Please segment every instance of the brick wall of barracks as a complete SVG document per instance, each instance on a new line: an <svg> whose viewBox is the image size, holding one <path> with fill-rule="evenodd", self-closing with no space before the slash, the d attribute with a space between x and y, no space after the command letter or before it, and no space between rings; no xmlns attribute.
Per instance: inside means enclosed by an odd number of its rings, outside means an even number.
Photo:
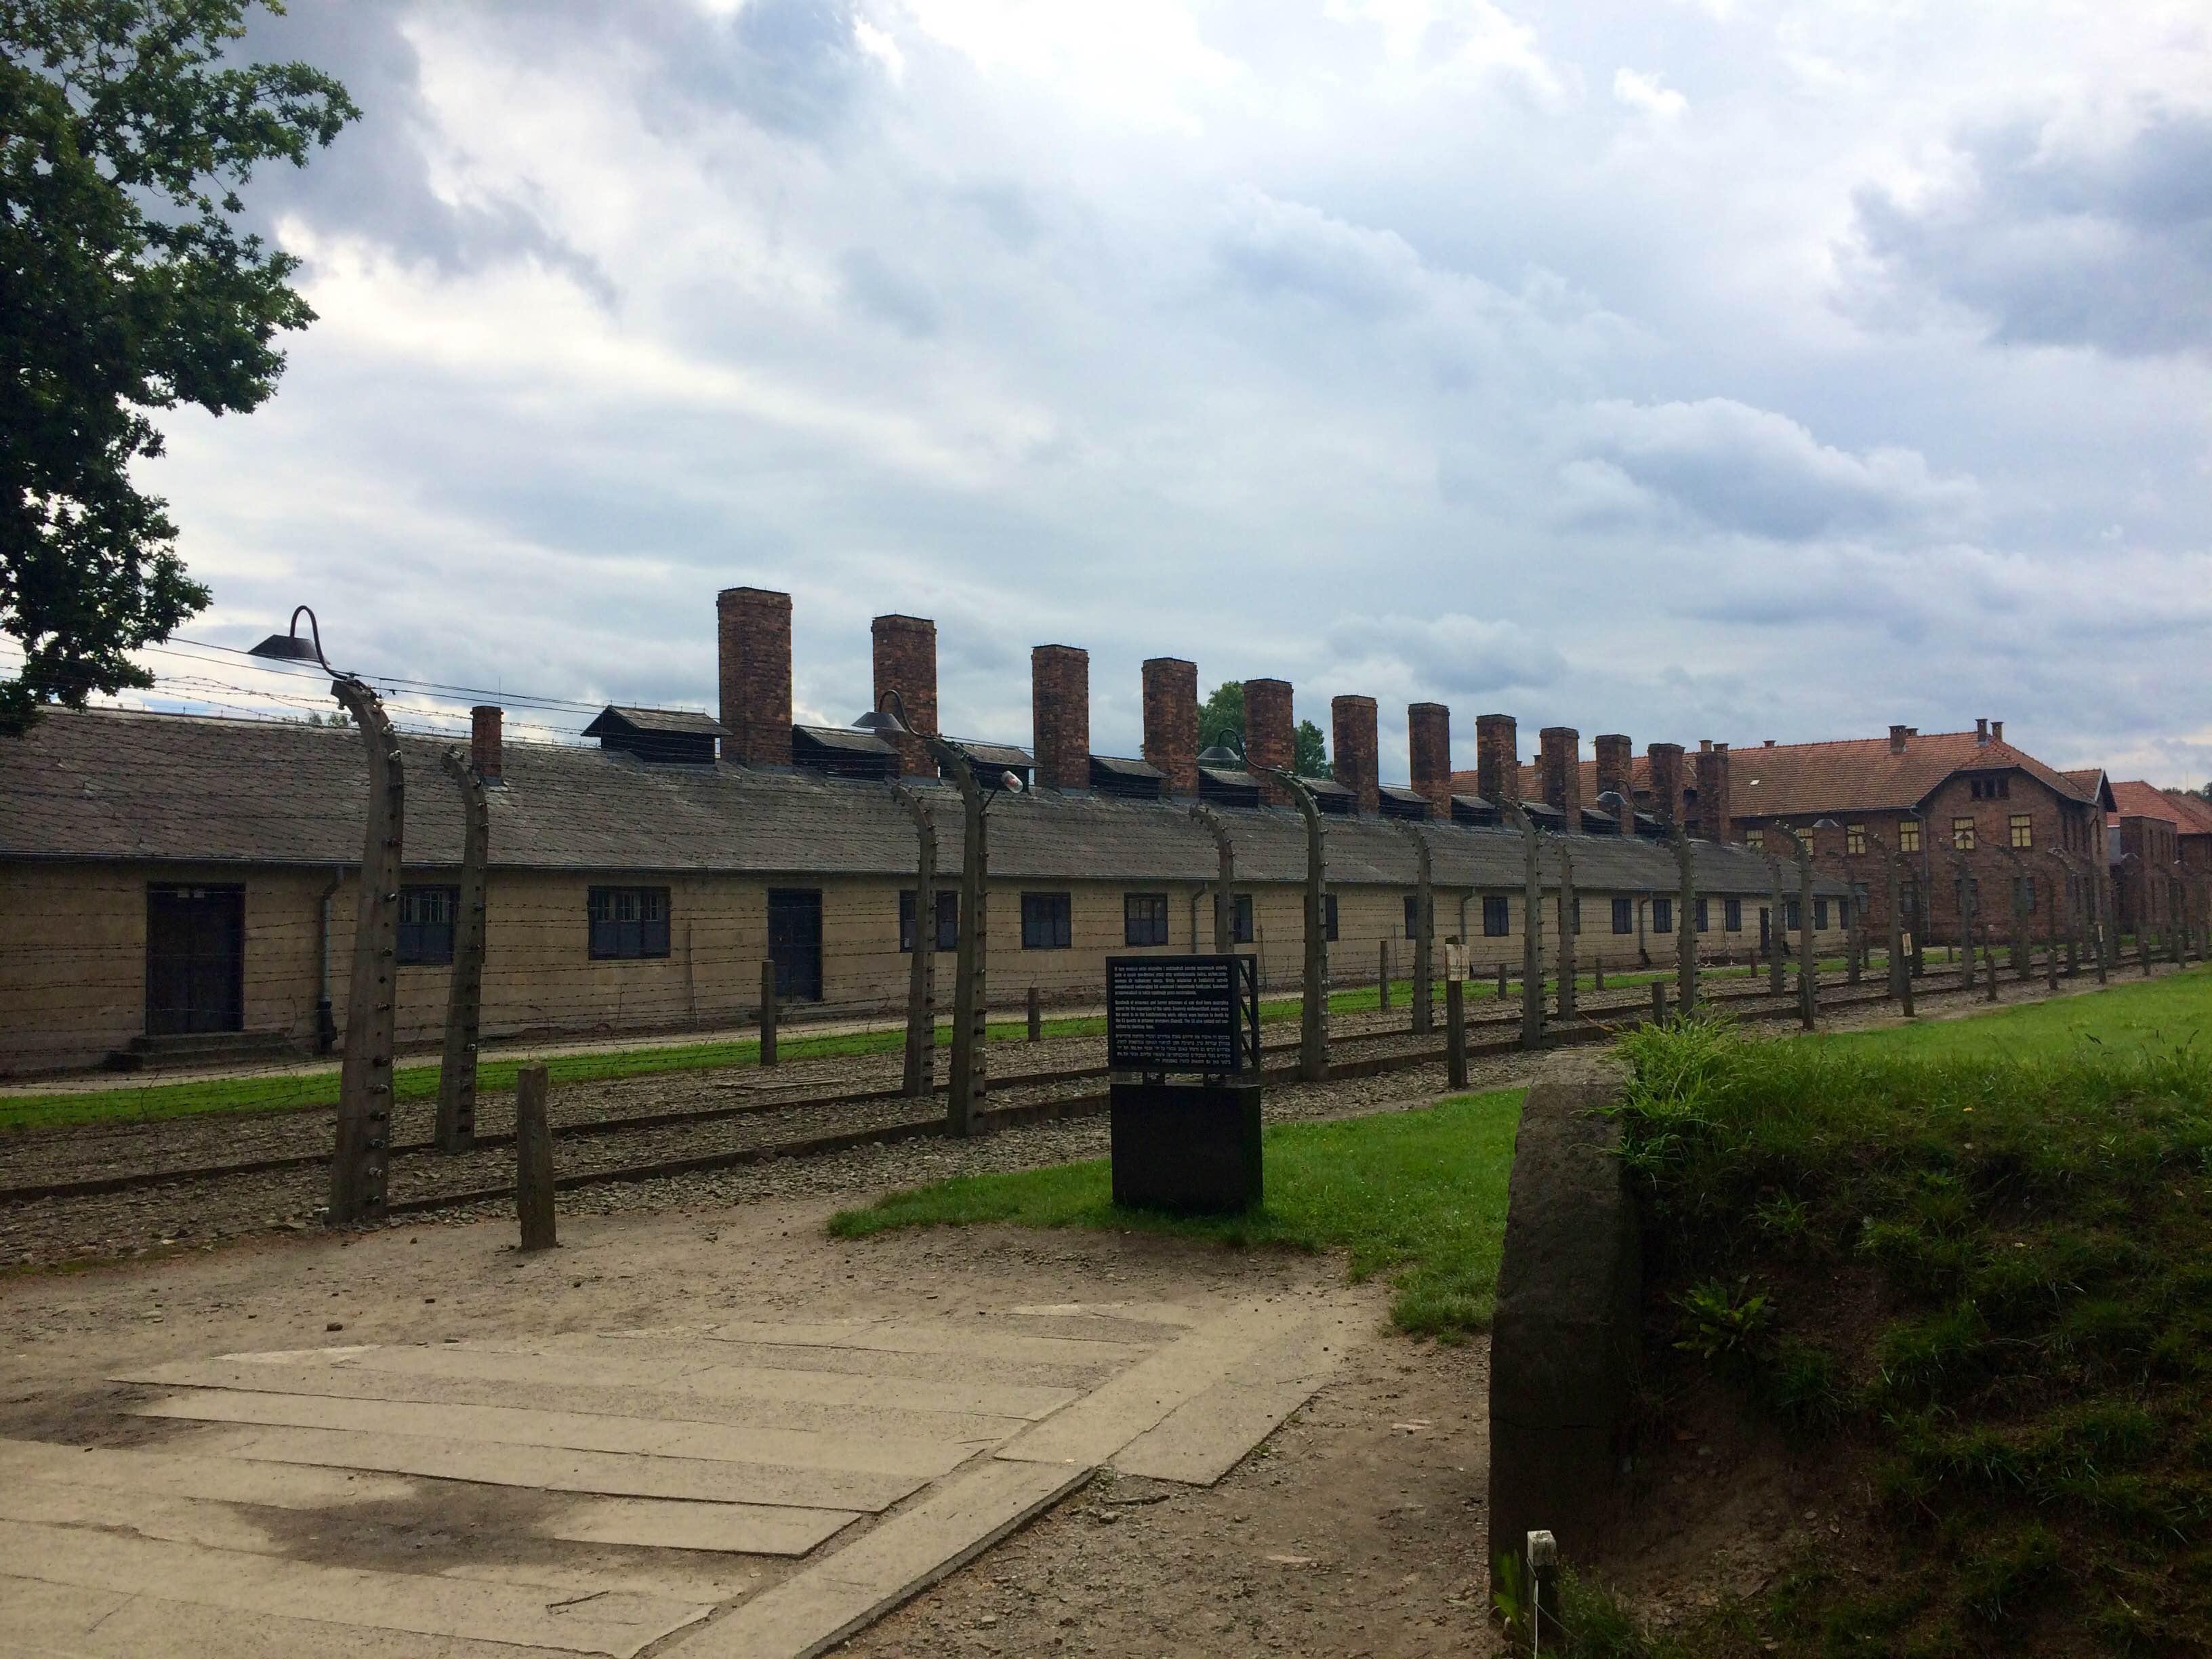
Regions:
<svg viewBox="0 0 2212 1659"><path fill-rule="evenodd" d="M821 893L823 997L807 1013L892 1013L904 1006L909 959L898 947L901 881L896 878L560 873L495 870L489 878L483 1027L487 1036L673 1030L748 1023L757 1016L771 887ZM94 1065L145 1031L149 884L234 884L244 887L244 1028L312 1042L316 1025L324 895L329 891L329 992L341 1030L347 1012L358 884L319 869L21 860L0 865L0 908L16 925L0 957L0 1073L25 1074ZM1168 899L1168 952L1211 949L1212 890L1191 882L993 882L987 979L992 1007L1011 1015L1034 983L1048 1002L1093 1006L1103 999L1105 958L1137 950L1126 943L1125 895L1161 893ZM1671 896L1582 889L1577 964L1620 969L1674 960ZM1398 977L1413 968L1407 908L1412 886L1332 885L1338 915L1329 974L1337 987L1374 982L1386 939ZM1439 975L1444 941L1461 936L1478 975L1521 964L1524 903L1521 890L1439 886L1433 890ZM594 885L665 888L670 949L665 957L595 959L589 951L588 894ZM1304 890L1295 883L1252 884L1252 939L1236 948L1259 958L1263 985L1273 993L1296 991L1304 965ZM407 1048L434 1048L444 1028L450 968L427 963L398 968L398 1041ZM1745 896L1734 930L1717 896L1699 937L1702 957L1741 960L1756 945L1760 904ZM1067 946L1024 947L1023 893L1068 895ZM1545 959L1556 957L1556 899L1547 890L1541 921ZM939 1008L951 1007L953 957L941 952L935 981ZM1486 934L1483 898L1504 900L1509 931ZM1841 913L1827 902L1823 949L1841 948ZM407 884L451 885L452 870L411 869Z"/></svg>
<svg viewBox="0 0 2212 1659"><path fill-rule="evenodd" d="M2012 881L2022 873L2033 883L2031 938L2045 936L2055 890L2063 897L2063 871L2051 853L2062 849L2080 866L2094 869L2100 860L2101 828L2095 806L2061 797L2031 775L2015 772L2006 775L2005 794L1976 799L1972 774L1960 774L1946 781L1924 804L1918 818L1920 851L1905 854L1902 880L1907 927L1911 925L1917 902L1925 902L1928 920L1925 943L1954 945L1960 939L1959 870L1952 852L1960 828L1970 824L1973 848L1967 855L1981 921L1995 927L2001 941L2010 937ZM1889 927L1886 862L1871 838L1860 855L1850 855L1849 830L1856 825L1888 848L1899 848L1909 816L1901 811L1800 815L1784 821L1814 842L1816 868L1865 889L1867 927L1878 941ZM1795 884L1794 859L1786 842L1769 835L1765 844L1784 855L1785 885ZM2014 845L2016 824L2025 830L2022 870L2002 849ZM1815 832L1809 826L1822 815L1834 818L1839 828ZM1768 821L1742 821L1741 836L1750 838Z"/></svg>
<svg viewBox="0 0 2212 1659"><path fill-rule="evenodd" d="M2186 912L2184 889L2172 867L2181 856L2183 842L2172 821L2124 814L2118 827L2118 848L2122 857L2111 871L2116 921L2123 933L2162 932Z"/></svg>

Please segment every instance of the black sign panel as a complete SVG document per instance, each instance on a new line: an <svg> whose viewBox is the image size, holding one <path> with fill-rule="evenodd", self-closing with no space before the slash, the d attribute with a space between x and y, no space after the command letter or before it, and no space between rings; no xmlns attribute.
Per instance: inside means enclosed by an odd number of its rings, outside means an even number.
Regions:
<svg viewBox="0 0 2212 1659"><path fill-rule="evenodd" d="M1109 1066L1112 1069L1158 1073L1182 1073L1227 1077L1257 1069L1259 1051L1256 966L1251 957L1206 955L1109 958L1108 964Z"/></svg>

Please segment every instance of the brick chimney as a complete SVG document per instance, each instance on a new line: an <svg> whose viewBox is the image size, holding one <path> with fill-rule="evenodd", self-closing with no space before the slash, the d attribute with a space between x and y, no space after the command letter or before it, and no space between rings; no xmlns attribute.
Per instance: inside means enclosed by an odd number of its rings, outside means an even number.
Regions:
<svg viewBox="0 0 2212 1659"><path fill-rule="evenodd" d="M1449 817L1451 781L1449 707L1436 702L1419 702L1408 707L1408 747L1412 788L1430 800L1440 816Z"/></svg>
<svg viewBox="0 0 2212 1659"><path fill-rule="evenodd" d="M1888 750L1893 754L1903 754L1906 750L1909 729L1905 725L1893 723L1888 729Z"/></svg>
<svg viewBox="0 0 2212 1659"><path fill-rule="evenodd" d="M1198 732L1197 672L1194 663L1172 657L1146 659L1142 665L1143 758L1165 776L1167 791L1174 796L1188 798L1198 793Z"/></svg>
<svg viewBox="0 0 2212 1659"><path fill-rule="evenodd" d="M1618 794L1627 805L1604 808L1601 802L1593 803L1612 812L1623 836L1634 834L1634 813L1632 794L1632 741L1627 735L1600 734L1595 740L1596 793L1600 797L1609 792Z"/></svg>
<svg viewBox="0 0 2212 1659"><path fill-rule="evenodd" d="M1678 826L1687 831L1695 828L1685 821L1683 746L1675 743L1652 744L1647 750L1650 792L1651 795L1653 814L1669 832Z"/></svg>
<svg viewBox="0 0 2212 1659"><path fill-rule="evenodd" d="M1546 802L1562 814L1564 830L1569 834L1583 833L1581 778L1579 769L1579 733L1575 728L1556 727L1543 728L1540 735L1540 769Z"/></svg>
<svg viewBox="0 0 2212 1659"><path fill-rule="evenodd" d="M480 781L488 787L503 787L503 714L501 706L479 704L471 709L471 766Z"/></svg>
<svg viewBox="0 0 2212 1659"><path fill-rule="evenodd" d="M938 733L936 634L933 620L894 614L878 617L872 623L874 691L878 705L886 691L896 690L899 695L911 733ZM935 777L938 768L921 735L896 738L901 775Z"/></svg>
<svg viewBox="0 0 2212 1659"><path fill-rule="evenodd" d="M1334 774L1337 781L1354 792L1358 812L1372 815L1379 811L1378 712L1374 697L1346 694L1332 699L1332 746L1334 752Z"/></svg>
<svg viewBox="0 0 2212 1659"><path fill-rule="evenodd" d="M1990 739L1990 723L1986 718L1978 718L1976 721L1976 742L1978 745L1986 745Z"/></svg>
<svg viewBox="0 0 2212 1659"><path fill-rule="evenodd" d="M1038 783L1057 790L1085 790L1089 787L1088 654L1084 649L1060 645L1045 645L1032 648L1033 749Z"/></svg>
<svg viewBox="0 0 2212 1659"><path fill-rule="evenodd" d="M1291 684L1284 680L1258 678L1243 682L1247 764L1256 773L1264 768L1291 769L1295 759L1295 739ZM1260 788L1262 803L1273 805L1290 805L1289 793L1273 780L1261 777Z"/></svg>
<svg viewBox="0 0 2212 1659"><path fill-rule="evenodd" d="M1701 741L1697 768L1698 828L1705 839L1717 842L1729 842L1733 835L1729 750L1727 744Z"/></svg>
<svg viewBox="0 0 2212 1659"><path fill-rule="evenodd" d="M1478 793L1494 806L1520 800L1520 779L1517 750L1517 723L1512 715L1495 714L1479 715L1476 721Z"/></svg>
<svg viewBox="0 0 2212 1659"><path fill-rule="evenodd" d="M789 766L792 763L793 695L792 603L788 593L743 586L723 590L717 594L720 722L730 735L721 742L724 760L749 766Z"/></svg>
<svg viewBox="0 0 2212 1659"><path fill-rule="evenodd" d="M1990 738L1992 742L2000 743L2003 742L2003 722L2000 720L1992 720L1990 724Z"/></svg>

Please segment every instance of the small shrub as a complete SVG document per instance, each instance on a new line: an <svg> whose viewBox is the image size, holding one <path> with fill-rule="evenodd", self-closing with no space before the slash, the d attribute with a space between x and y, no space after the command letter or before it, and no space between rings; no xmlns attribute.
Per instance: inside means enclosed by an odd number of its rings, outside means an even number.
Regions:
<svg viewBox="0 0 2212 1659"><path fill-rule="evenodd" d="M1776 1312L1765 1295L1750 1293L1747 1281L1740 1281L1733 1289L1716 1280L1706 1280L1677 1299L1676 1305L1684 1317L1685 1332L1674 1345L1679 1349L1696 1355L1711 1366L1747 1370L1762 1356Z"/></svg>

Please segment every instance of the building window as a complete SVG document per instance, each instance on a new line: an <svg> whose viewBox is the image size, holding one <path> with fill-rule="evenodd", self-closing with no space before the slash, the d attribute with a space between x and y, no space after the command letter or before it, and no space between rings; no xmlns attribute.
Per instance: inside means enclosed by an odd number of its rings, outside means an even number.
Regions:
<svg viewBox="0 0 2212 1659"><path fill-rule="evenodd" d="M664 887L592 887L588 894L589 954L594 959L666 958L670 955L669 890Z"/></svg>
<svg viewBox="0 0 2212 1659"><path fill-rule="evenodd" d="M1574 895L1571 907L1571 932L1577 936L1582 933L1583 927L1581 895Z"/></svg>
<svg viewBox="0 0 2212 1659"><path fill-rule="evenodd" d="M1845 897L1838 900L1838 927L1848 931L1853 927L1858 902L1855 897Z"/></svg>
<svg viewBox="0 0 2212 1659"><path fill-rule="evenodd" d="M1921 851L1921 826L1918 820L1901 820L1897 827L1898 849L1900 854L1916 854Z"/></svg>
<svg viewBox="0 0 2212 1659"><path fill-rule="evenodd" d="M1674 928L1673 899L1663 897L1654 897L1651 901L1651 927L1654 933L1662 934L1671 933Z"/></svg>
<svg viewBox="0 0 2212 1659"><path fill-rule="evenodd" d="M1957 851L1972 851L1975 847L1975 820L1971 817L1954 817L1952 824L1953 847Z"/></svg>
<svg viewBox="0 0 2212 1659"><path fill-rule="evenodd" d="M397 936L397 962L401 965L429 965L451 963L453 954L455 918L458 911L459 888L452 886L413 885L403 887L399 897Z"/></svg>
<svg viewBox="0 0 2212 1659"><path fill-rule="evenodd" d="M2030 814L2010 814L2008 819L2009 845L2015 849L2028 849L2033 848L2033 819Z"/></svg>
<svg viewBox="0 0 2212 1659"><path fill-rule="evenodd" d="M1867 850L1866 831L1863 824L1850 824L1845 827L1845 853L1850 855L1863 854Z"/></svg>
<svg viewBox="0 0 2212 1659"><path fill-rule="evenodd" d="M1800 899L1794 896L1786 899L1784 905L1784 926L1787 930L1796 932L1801 927L1802 908Z"/></svg>
<svg viewBox="0 0 2212 1659"><path fill-rule="evenodd" d="M1908 881L1899 884L1899 925L1900 928L1908 927L1919 911L1919 896L1917 883Z"/></svg>
<svg viewBox="0 0 2212 1659"><path fill-rule="evenodd" d="M2009 775L1991 775L1971 779L1971 797L1976 800L2008 799L2009 790Z"/></svg>
<svg viewBox="0 0 2212 1659"><path fill-rule="evenodd" d="M1709 900L1701 895L1694 900L1694 926L1696 933L1702 933L1710 931Z"/></svg>
<svg viewBox="0 0 2212 1659"><path fill-rule="evenodd" d="M1737 897L1728 897L1723 900L1723 925L1725 933L1737 933L1742 931L1742 909L1741 900Z"/></svg>
<svg viewBox="0 0 2212 1659"><path fill-rule="evenodd" d="M1336 942L1339 937L1338 896L1334 893L1328 893L1323 896L1324 933L1327 941Z"/></svg>
<svg viewBox="0 0 2212 1659"><path fill-rule="evenodd" d="M959 896L956 890L939 890L933 894L936 920L934 950L941 951L955 951L957 945ZM910 953L915 946L914 935L915 895L912 889L901 892L899 905L899 948L902 953Z"/></svg>
<svg viewBox="0 0 2212 1659"><path fill-rule="evenodd" d="M1022 945L1024 950L1069 949L1071 942L1071 896L1066 893L1024 893L1021 895Z"/></svg>
<svg viewBox="0 0 2212 1659"><path fill-rule="evenodd" d="M1816 898L1814 902L1814 925L1816 932L1826 932L1828 927L1828 901L1825 898Z"/></svg>
<svg viewBox="0 0 2212 1659"><path fill-rule="evenodd" d="M2014 902L2017 913L2032 915L2036 906L2035 879L2030 876L2015 876L2014 879Z"/></svg>
<svg viewBox="0 0 2212 1659"><path fill-rule="evenodd" d="M1231 919L1231 935L1232 943L1247 944L1253 942L1255 931L1253 896L1248 892L1233 895Z"/></svg>
<svg viewBox="0 0 2212 1659"><path fill-rule="evenodd" d="M1166 894L1125 894L1125 945L1131 946L1164 945L1170 942L1168 901Z"/></svg>
<svg viewBox="0 0 2212 1659"><path fill-rule="evenodd" d="M1634 904L1632 899L1625 897L1614 897L1611 902L1612 932L1617 935L1632 933L1634 930Z"/></svg>
<svg viewBox="0 0 2212 1659"><path fill-rule="evenodd" d="M1483 933L1486 937L1500 938L1510 936L1510 900L1503 896L1486 896L1482 902Z"/></svg>
<svg viewBox="0 0 2212 1659"><path fill-rule="evenodd" d="M1404 897L1403 903L1405 937L1411 939L1419 938L1419 905L1418 895L1408 895Z"/></svg>

